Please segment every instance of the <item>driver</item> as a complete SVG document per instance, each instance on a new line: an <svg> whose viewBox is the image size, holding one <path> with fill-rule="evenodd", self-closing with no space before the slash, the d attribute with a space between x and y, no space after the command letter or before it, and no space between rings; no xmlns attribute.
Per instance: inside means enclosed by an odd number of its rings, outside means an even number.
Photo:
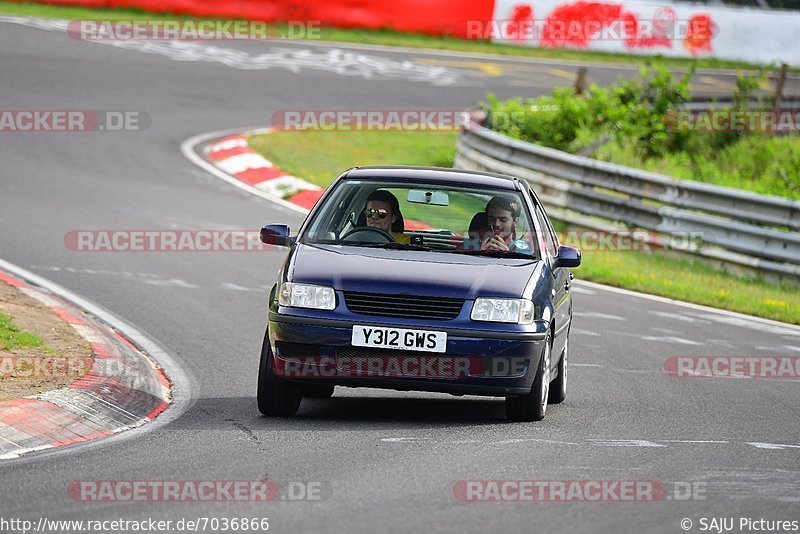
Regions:
<svg viewBox="0 0 800 534"><path fill-rule="evenodd" d="M367 226L383 230L391 234L397 243L410 244L410 236L404 233L404 220L399 206L399 202L395 195L388 191L384 190L376 190L368 196L364 213Z"/></svg>

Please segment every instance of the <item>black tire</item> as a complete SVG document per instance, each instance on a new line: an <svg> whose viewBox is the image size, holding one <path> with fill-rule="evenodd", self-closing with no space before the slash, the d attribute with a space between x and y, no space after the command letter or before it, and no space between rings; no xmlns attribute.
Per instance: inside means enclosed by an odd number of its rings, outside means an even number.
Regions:
<svg viewBox="0 0 800 534"><path fill-rule="evenodd" d="M272 372L273 356L267 333L262 348L259 370L257 397L259 411L264 415L271 416L294 416L298 410L302 399L302 391L295 385L277 377Z"/></svg>
<svg viewBox="0 0 800 534"><path fill-rule="evenodd" d="M552 346L552 340L548 335L542 355L539 361L539 366L530 392L525 395L506 398L506 416L511 421L539 421L545 417L548 402L550 373L549 369Z"/></svg>
<svg viewBox="0 0 800 534"><path fill-rule="evenodd" d="M551 383L549 391L549 404L559 404L565 400L567 391L568 367L568 354L569 332L567 332L567 335L564 348L558 366L558 376Z"/></svg>
<svg viewBox="0 0 800 534"><path fill-rule="evenodd" d="M302 385L302 393L304 397L310 398L325 399L329 398L333 395L335 387L334 385L317 384Z"/></svg>

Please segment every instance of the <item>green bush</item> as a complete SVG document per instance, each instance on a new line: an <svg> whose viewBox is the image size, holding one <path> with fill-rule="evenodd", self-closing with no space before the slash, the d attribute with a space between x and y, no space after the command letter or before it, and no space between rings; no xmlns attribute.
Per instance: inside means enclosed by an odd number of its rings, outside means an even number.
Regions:
<svg viewBox="0 0 800 534"><path fill-rule="evenodd" d="M489 127L510 137L577 154L590 146L594 155L599 159L674 176L745 189L761 193L800 198L800 140L797 136L775 137L765 133L742 130L712 132L675 128L675 114L683 103L691 99L690 82L693 71L677 78L663 66L644 67L637 78L617 82L607 89L593 86L582 96L575 95L571 88L555 89L551 95L526 100L517 98L501 101L491 94L483 105ZM758 87L759 79L738 76L730 112L749 110L752 92Z"/></svg>

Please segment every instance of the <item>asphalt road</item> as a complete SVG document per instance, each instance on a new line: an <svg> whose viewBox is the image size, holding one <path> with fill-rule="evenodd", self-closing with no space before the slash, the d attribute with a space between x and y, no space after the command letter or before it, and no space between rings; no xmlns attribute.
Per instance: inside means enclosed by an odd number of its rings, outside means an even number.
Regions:
<svg viewBox="0 0 800 534"><path fill-rule="evenodd" d="M297 228L302 217L245 193L199 170L180 154L180 144L192 135L220 129L264 125L274 110L303 108L456 109L474 105L490 90L503 97L525 91L534 95L570 82L575 66L541 62L489 61L484 58L357 49L305 43L249 43L137 49L71 40L64 32L0 22L0 99L4 109L141 110L153 121L143 132L0 133L0 256L69 288L134 324L174 356L188 375L191 408L171 422L115 439L0 463L1 518L97 520L123 518L269 517L271 532L480 532L681 532L681 520L717 517L781 520L800 520L800 392L797 381L675 378L663 372L664 361L671 356L800 356L800 332L579 284L571 343L570 392L566 403L551 408L545 421L533 424L507 424L501 400L416 393L338 389L333 400L304 402L296 419L262 419L255 406L256 370L266 316L266 292L284 255L280 253L78 253L64 247L64 233L74 229L255 229L265 222L286 222ZM266 477L279 481L321 482L325 499L317 501L245 503L81 502L71 499L66 488L74 480L252 480ZM452 491L457 481L478 479L597 480L657 480L676 498L654 502L460 503ZM605 82L630 73L630 69L591 67L592 77ZM707 92L730 83L731 77L701 74ZM702 499L682 500L672 492L689 484Z"/></svg>

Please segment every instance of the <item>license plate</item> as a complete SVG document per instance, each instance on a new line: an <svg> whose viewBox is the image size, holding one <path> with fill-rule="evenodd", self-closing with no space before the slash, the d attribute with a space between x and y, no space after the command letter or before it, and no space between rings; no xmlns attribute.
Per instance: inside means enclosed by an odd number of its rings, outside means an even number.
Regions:
<svg viewBox="0 0 800 534"><path fill-rule="evenodd" d="M444 353L446 350L447 332L382 327L353 325L351 344L355 346L364 347L385 348L438 353Z"/></svg>

